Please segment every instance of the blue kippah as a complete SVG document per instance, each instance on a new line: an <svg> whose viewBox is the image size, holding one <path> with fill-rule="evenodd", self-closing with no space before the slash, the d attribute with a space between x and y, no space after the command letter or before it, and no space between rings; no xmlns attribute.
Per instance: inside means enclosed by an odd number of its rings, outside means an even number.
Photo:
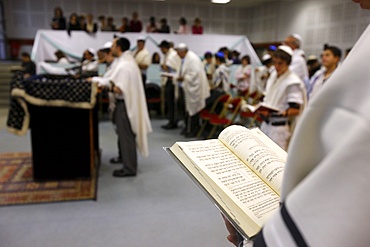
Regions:
<svg viewBox="0 0 370 247"><path fill-rule="evenodd" d="M217 52L216 55L217 57L224 58L225 56L223 52Z"/></svg>
<svg viewBox="0 0 370 247"><path fill-rule="evenodd" d="M269 50L273 51L277 50L277 47L273 45L270 45L269 48Z"/></svg>

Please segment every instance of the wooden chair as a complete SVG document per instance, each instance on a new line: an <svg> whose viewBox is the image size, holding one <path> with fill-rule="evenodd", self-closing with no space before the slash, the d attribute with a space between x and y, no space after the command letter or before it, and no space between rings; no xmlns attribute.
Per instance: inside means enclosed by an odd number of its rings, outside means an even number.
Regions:
<svg viewBox="0 0 370 247"><path fill-rule="evenodd" d="M207 139L212 138L217 128L222 127L224 128L234 123L234 121L238 114L242 103L243 98L241 97L236 97L230 100L229 101L226 109L226 113L225 111L222 116L212 116L208 121L211 126L212 124L212 128L207 138Z"/></svg>
<svg viewBox="0 0 370 247"><path fill-rule="evenodd" d="M245 126L249 128L254 127L259 127L261 124L262 120L258 115L254 113L249 111L245 112L246 111L240 111L239 113L240 119L240 123Z"/></svg>
<svg viewBox="0 0 370 247"><path fill-rule="evenodd" d="M231 96L229 94L225 94L218 97L209 110L205 109L200 112L200 119L202 120L202 124L201 127L197 133L197 138L201 137L202 134L204 130L207 125L210 118L216 116L222 116L226 111L226 107L227 109L228 102ZM223 106L220 112L217 112L218 107L221 103Z"/></svg>

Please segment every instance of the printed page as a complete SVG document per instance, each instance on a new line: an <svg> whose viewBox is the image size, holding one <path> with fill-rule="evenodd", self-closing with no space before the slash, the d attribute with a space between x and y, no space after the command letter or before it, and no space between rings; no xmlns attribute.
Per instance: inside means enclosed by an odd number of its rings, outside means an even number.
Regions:
<svg viewBox="0 0 370 247"><path fill-rule="evenodd" d="M218 139L213 140L198 141L184 142L176 143L196 166L200 173L207 177L206 180L210 183L212 188L219 188L219 194L224 193L246 214L259 226L262 226L275 210L279 209L279 196L249 168L224 145Z"/></svg>
<svg viewBox="0 0 370 247"><path fill-rule="evenodd" d="M252 112L255 112L260 110L264 110L273 112L277 112L281 111L277 108L270 106L269 106L262 102L263 103L256 104L258 105L253 105L247 104L246 107L248 109Z"/></svg>
<svg viewBox="0 0 370 247"><path fill-rule="evenodd" d="M234 125L228 127L221 132L218 139L223 143L242 160L275 191L280 196L284 168L286 160L286 152L283 150L258 129L250 130L242 126Z"/></svg>

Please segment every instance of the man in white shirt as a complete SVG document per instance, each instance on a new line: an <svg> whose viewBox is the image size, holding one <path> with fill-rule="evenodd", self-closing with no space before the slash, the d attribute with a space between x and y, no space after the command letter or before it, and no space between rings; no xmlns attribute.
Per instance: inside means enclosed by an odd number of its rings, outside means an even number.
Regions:
<svg viewBox="0 0 370 247"><path fill-rule="evenodd" d="M110 74L106 80L100 80L99 83L102 86L110 86L115 95L116 105L113 115L113 120L116 126L119 139L119 143L121 148L121 155L124 168L114 171L113 176L119 177L136 176L137 170L137 162L136 145L143 157L147 157L149 153L148 148L147 134L152 131L151 124L149 118L145 96L143 85L141 79L140 71L130 51L130 42L125 38L118 38L114 40L111 50L116 60Z"/></svg>
<svg viewBox="0 0 370 247"><path fill-rule="evenodd" d="M98 70L98 62L95 58L95 50L92 48L88 48L88 49L84 51L83 58L84 56L84 61L82 62L81 67L82 73L97 72Z"/></svg>
<svg viewBox="0 0 370 247"><path fill-rule="evenodd" d="M309 82L309 85L310 89L308 93L310 101L319 91L320 91L324 84L330 77L333 73L336 70L341 58L341 51L338 47L332 46L326 46L322 54L322 64L323 68L316 72L312 77Z"/></svg>
<svg viewBox="0 0 370 247"><path fill-rule="evenodd" d="M292 34L294 35L289 35L284 41L283 43L291 48L293 51L292 61L290 65L290 70L296 74L305 84L306 86L306 91L308 88L307 89L308 78L309 80L308 73L308 68L306 63L304 51L301 49L302 39L298 34Z"/></svg>
<svg viewBox="0 0 370 247"><path fill-rule="evenodd" d="M181 60L181 65L178 72L177 80L180 85L183 89L185 97L185 104L186 112L185 123L186 127L185 132L185 137L195 137L199 128L199 112L205 107L205 103L206 99L210 96L210 90L208 82L204 68L201 60L198 55L188 49L187 45L183 43L180 43L177 48L177 52Z"/></svg>
<svg viewBox="0 0 370 247"><path fill-rule="evenodd" d="M304 108L306 104L306 91L303 83L297 75L291 71L289 65L292 59L293 52L291 48L283 45L284 46L279 46L272 56L274 62L275 70L270 76L267 81L266 88L266 93L263 102L267 105L281 110L277 113L272 112L260 112L264 121L261 126L261 130L281 147L285 150L287 150L291 134L297 118Z"/></svg>
<svg viewBox="0 0 370 247"><path fill-rule="evenodd" d="M317 96L310 102L297 127L291 143L285 169L281 195L282 209L274 214L254 241L245 241L244 246L337 246L368 246L370 241L369 231L370 227L370 218L368 189L370 185L370 168L369 164L370 156L370 96L370 72L368 64L370 53L368 48L370 41L370 26L368 26L341 66L333 74ZM365 9L370 9L370 0L352 0ZM235 233L230 227L230 232L228 239L235 243Z"/></svg>
<svg viewBox="0 0 370 247"><path fill-rule="evenodd" d="M147 75L147 70L151 63L151 57L149 52L145 47L145 38L144 36L140 36L137 40L137 45L136 49L132 53L139 67L141 72L144 89L145 90L146 81Z"/></svg>
<svg viewBox="0 0 370 247"><path fill-rule="evenodd" d="M167 109L167 117L169 121L166 125L160 126L165 129L172 129L177 128L178 117L177 110L177 98L175 94L175 88L177 89L176 84L174 84L173 78L169 76L165 76L167 77L162 77L162 84L165 88L164 91L164 95L165 105ZM160 44L159 47L164 56L161 65L161 72L171 73L175 74L179 68L181 63L180 59L177 54L177 53L174 49L170 47L170 43L164 39Z"/></svg>

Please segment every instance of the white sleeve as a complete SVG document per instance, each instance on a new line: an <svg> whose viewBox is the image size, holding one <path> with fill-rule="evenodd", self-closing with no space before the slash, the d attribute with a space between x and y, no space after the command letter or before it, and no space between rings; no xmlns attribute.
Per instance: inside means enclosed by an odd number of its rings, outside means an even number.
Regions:
<svg viewBox="0 0 370 247"><path fill-rule="evenodd" d="M101 77L92 77L92 82L96 82L98 85L99 86L108 86L110 85L109 80L110 82L109 78Z"/></svg>

